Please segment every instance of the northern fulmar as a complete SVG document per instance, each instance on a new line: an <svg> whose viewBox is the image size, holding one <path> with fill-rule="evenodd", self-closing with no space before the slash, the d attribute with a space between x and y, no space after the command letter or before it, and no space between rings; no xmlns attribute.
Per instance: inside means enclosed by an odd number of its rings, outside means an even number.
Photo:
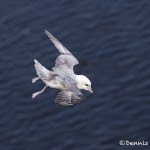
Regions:
<svg viewBox="0 0 150 150"><path fill-rule="evenodd" d="M75 65L79 64L78 60L73 56L71 52L64 47L53 35L46 30L45 29L45 33L59 51L60 53L55 62L55 66L51 69L53 70L51 71L47 69L39 63L36 59L34 60L35 64L34 67L35 65L36 74L39 76L32 79L32 83L34 83L38 80L41 79L46 85L41 91L37 92L32 95L32 99L33 99L40 94L43 93L47 86L48 87L55 88L55 89L59 89L60 91L57 96L55 100L55 103L59 105L68 106L73 105L79 103L84 99L84 95L82 94L80 90L83 89L88 91L92 93L91 83L89 79L86 76L82 75L77 75L75 74L73 69Z"/></svg>

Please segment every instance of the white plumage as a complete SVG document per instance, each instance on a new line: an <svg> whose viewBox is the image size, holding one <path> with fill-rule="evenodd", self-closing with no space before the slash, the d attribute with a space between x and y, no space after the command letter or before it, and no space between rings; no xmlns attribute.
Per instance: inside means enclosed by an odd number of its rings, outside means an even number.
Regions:
<svg viewBox="0 0 150 150"><path fill-rule="evenodd" d="M34 83L39 79L41 79L46 85L41 91L37 92L32 95L32 98L34 98L38 95L42 93L43 93L47 86L48 87L55 88L61 90L58 94L55 101L57 104L67 106L72 105L78 103L84 99L84 95L82 94L80 90L82 89L90 91L92 94L91 83L90 81L86 76L82 75L77 75L75 74L73 69L75 65L79 64L78 60L73 56L71 52L64 47L53 35L46 30L45 31L46 34L56 47L59 50L60 54L57 58L55 62L55 66L51 69L53 70L51 71L47 69L39 63L35 58L35 61L34 59L36 72L38 76L33 79L32 78L32 83Z"/></svg>

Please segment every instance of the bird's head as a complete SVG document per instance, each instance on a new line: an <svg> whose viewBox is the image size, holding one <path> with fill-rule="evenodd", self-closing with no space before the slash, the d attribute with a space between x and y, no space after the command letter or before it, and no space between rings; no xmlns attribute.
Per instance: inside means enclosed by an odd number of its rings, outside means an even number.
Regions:
<svg viewBox="0 0 150 150"><path fill-rule="evenodd" d="M86 76L82 75L77 75L76 78L77 78L77 82L78 82L77 86L79 89L83 89L89 91L91 93L93 93L91 86L91 82Z"/></svg>

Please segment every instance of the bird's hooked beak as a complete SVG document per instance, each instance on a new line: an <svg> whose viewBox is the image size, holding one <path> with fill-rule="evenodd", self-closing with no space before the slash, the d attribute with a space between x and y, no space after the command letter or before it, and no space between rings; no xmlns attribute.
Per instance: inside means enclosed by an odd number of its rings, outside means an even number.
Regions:
<svg viewBox="0 0 150 150"><path fill-rule="evenodd" d="M89 88L89 92L92 93L93 93L93 92L92 88Z"/></svg>

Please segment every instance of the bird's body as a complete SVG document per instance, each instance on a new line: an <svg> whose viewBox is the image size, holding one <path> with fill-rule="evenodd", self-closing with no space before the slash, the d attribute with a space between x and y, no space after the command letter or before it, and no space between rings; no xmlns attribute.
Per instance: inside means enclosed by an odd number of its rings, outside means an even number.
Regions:
<svg viewBox="0 0 150 150"><path fill-rule="evenodd" d="M47 83L45 84L48 86L52 88L53 88L61 90L65 90L65 86L62 84L63 83L58 80L56 79L58 78L54 79L50 81Z"/></svg>
<svg viewBox="0 0 150 150"><path fill-rule="evenodd" d="M80 89L83 89L88 90L91 92L92 92L91 88L91 84L90 80L86 77L82 75L76 75L73 70L73 67L78 64L79 64L78 60L72 55L70 51L65 48L55 37L46 30L45 31L46 35L47 35L56 47L59 50L60 54L57 58L55 62L55 66L51 69L53 70L51 71L47 69L43 66L36 60L35 61L34 59L36 72L38 76L32 80L33 83L37 81L39 79L40 79L47 85L42 90L33 94L32 97L33 98L40 94L45 90L47 86L53 88L61 90L58 94L55 101L57 104L66 106L71 105L78 103L84 99L84 95L81 93Z"/></svg>

